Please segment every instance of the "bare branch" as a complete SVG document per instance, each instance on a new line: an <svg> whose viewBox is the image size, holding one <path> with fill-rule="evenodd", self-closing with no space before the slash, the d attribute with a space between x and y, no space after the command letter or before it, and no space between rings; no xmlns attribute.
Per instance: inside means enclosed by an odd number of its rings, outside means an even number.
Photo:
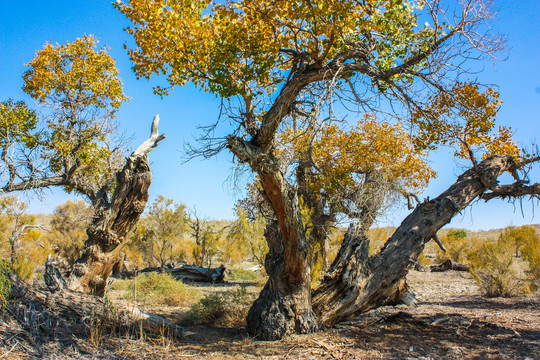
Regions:
<svg viewBox="0 0 540 360"><path fill-rule="evenodd" d="M536 183L531 185L527 185L522 182L517 182L507 185L502 185L492 188L490 192L483 194L481 198L486 201L488 201L494 198L517 198L529 195L538 199L540 199L540 183Z"/></svg>
<svg viewBox="0 0 540 360"><path fill-rule="evenodd" d="M435 241L438 246L439 246L442 251L446 253L447 251L445 247L444 246L436 233L430 238Z"/></svg>
<svg viewBox="0 0 540 360"><path fill-rule="evenodd" d="M158 127L159 121L159 114L154 117L151 128L151 134L149 138L145 141L130 155L130 159L134 160L140 157L147 155L150 151L156 147L160 141L167 137L165 134L159 135Z"/></svg>

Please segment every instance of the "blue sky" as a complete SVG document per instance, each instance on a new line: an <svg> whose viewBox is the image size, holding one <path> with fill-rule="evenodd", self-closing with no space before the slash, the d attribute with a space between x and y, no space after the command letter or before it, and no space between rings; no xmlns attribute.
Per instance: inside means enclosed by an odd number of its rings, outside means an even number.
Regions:
<svg viewBox="0 0 540 360"><path fill-rule="evenodd" d="M127 94L132 100L123 105L117 116L120 127L128 135L133 136L132 147L137 147L149 134L150 123L156 112L161 116L160 130L169 136L150 155L153 177L150 193L151 199L160 194L185 203L192 208L196 206L199 213L209 218L222 219L233 218L233 207L236 193L229 179L232 175L232 156L226 152L211 160L194 160L183 164L183 143L194 139L197 134L197 125L211 124L218 116L220 102L215 96L201 92L190 85L176 89L167 97L162 99L151 92L155 81L137 80L131 70L131 63L122 45L131 39L122 29L130 24L113 7L110 1L2 1L0 16L0 102L11 98L25 101L33 107L33 101L22 92L22 75L26 68L23 63L30 61L36 52L47 41L62 44L90 33L100 39L100 44L110 47L109 53L116 60ZM513 126L515 137L520 143L528 145L538 141L540 118L540 0L494 0L500 11L492 26L498 31L508 36L507 61L485 64L485 70L477 76L483 82L498 85L504 103L499 114L499 124ZM485 229L540 222L528 200L523 202L524 218L519 207L495 199L488 204L476 203L452 221L451 226L478 229ZM432 165L440 175L421 196L433 198L449 186L463 169L445 150L431 157ZM50 212L69 197L60 190L46 191L44 200L31 199L31 211L43 213ZM408 213L402 208L390 213L381 224L397 225ZM536 180L540 180L540 172L535 171Z"/></svg>

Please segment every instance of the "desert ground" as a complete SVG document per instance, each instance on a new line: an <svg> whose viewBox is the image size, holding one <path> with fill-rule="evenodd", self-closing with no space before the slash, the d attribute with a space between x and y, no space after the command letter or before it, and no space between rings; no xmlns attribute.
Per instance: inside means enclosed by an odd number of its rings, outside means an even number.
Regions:
<svg viewBox="0 0 540 360"><path fill-rule="evenodd" d="M188 327L185 339L172 339L166 336L139 336L137 331L123 334L101 334L97 344L94 337L77 324L57 323L58 328L73 329L70 334L59 330L55 336L41 335L39 329L28 329L23 326L25 319L15 319L8 313L3 315L0 325L1 340L0 359L248 359L532 359L540 359L540 294L517 298L485 298L480 295L474 282L466 272L451 271L436 273L410 271L408 280L419 301L416 307L399 306L379 308L335 327L312 334L290 336L281 341L267 342L252 338L241 324L235 327L199 326ZM250 293L258 292L261 284L230 282L214 286L200 286L204 292L224 292L244 285ZM179 307L155 306L150 310L165 316L174 322L188 309Z"/></svg>

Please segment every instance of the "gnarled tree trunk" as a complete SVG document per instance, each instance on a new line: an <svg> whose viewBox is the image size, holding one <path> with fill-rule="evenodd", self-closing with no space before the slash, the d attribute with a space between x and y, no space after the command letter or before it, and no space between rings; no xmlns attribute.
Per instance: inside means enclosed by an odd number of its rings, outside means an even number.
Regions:
<svg viewBox="0 0 540 360"><path fill-rule="evenodd" d="M230 150L242 161L248 163L259 176L265 194L272 205L277 222L267 229L266 236L269 246L269 252L265 261L265 266L270 278L249 312L247 319L248 330L255 336L267 340L279 339L291 333L309 333L317 330L317 322L311 307L311 288L309 248L298 207L296 190L287 183L280 168L278 159L273 155L271 149L266 152L258 146L235 137L228 138Z"/></svg>
<svg viewBox="0 0 540 360"><path fill-rule="evenodd" d="M269 276L269 279L259 296L250 309L247 318L248 331L258 337L265 340L278 340L291 333L309 333L317 330L317 321L311 307L311 297L309 263L306 255L302 260L308 268L297 273L298 278L293 281L285 271L286 261L283 239L277 223L275 222L268 225L265 232L265 236L268 242L269 250L265 260L265 268Z"/></svg>
<svg viewBox="0 0 540 360"><path fill-rule="evenodd" d="M269 252L265 260L265 268L270 277L264 288L250 310L247 319L248 330L254 335L266 340L276 340L292 333L309 333L317 330L317 322L311 307L311 287L309 249L302 224L294 190L287 184L280 170L260 174L264 190L273 206L278 223L270 224L265 234L269 247Z"/></svg>
<svg viewBox="0 0 540 360"><path fill-rule="evenodd" d="M123 257L123 250L128 240L127 234L136 226L140 216L144 210L149 196L148 191L151 181L151 172L147 155L166 135L159 135L158 128L159 116L156 116L152 124L152 135L128 157L122 170L117 173L116 177L117 181L114 193L108 202L104 192L98 202L94 204L94 216L91 224L87 230L88 239L85 244L82 256L76 261L65 285L71 290L92 293L102 297L105 290L107 279L111 273L114 265Z"/></svg>
<svg viewBox="0 0 540 360"><path fill-rule="evenodd" d="M404 279L412 262L416 260L427 242L433 238L441 227L449 223L454 216L489 189L497 188L497 179L503 172L515 168L515 163L510 156L497 156L482 161L478 166L463 173L451 187L436 198L420 204L401 224L379 253L371 257L368 256L369 243L365 237L352 229L348 232L337 258L321 284L313 293L313 308L321 325L330 326L376 307L395 302L401 297L406 303L411 300L405 284Z"/></svg>

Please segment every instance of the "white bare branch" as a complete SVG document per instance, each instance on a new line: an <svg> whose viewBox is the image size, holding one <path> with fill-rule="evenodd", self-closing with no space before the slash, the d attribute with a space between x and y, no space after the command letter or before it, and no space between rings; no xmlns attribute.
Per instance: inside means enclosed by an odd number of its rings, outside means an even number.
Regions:
<svg viewBox="0 0 540 360"><path fill-rule="evenodd" d="M159 121L159 113L154 118L152 123L151 130L151 134L149 138L145 141L130 155L130 159L134 160L138 158L146 155L153 149L157 146L159 141L163 140L166 136L165 134L159 135L158 127Z"/></svg>

